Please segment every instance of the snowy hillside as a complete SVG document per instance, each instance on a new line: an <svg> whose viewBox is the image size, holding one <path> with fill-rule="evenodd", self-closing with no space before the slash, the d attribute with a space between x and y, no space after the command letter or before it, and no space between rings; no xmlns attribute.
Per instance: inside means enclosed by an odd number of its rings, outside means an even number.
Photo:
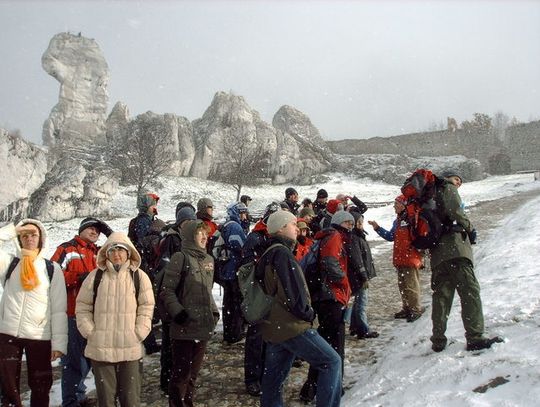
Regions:
<svg viewBox="0 0 540 407"><path fill-rule="evenodd" d="M346 396L342 405L351 406L538 406L540 398L540 343L538 339L540 323L540 268L538 261L540 254L540 198L536 198L508 217L503 225L491 235L487 241L480 242L475 253L477 276L481 284L481 290L487 332L505 337L505 343L495 345L489 350L474 352L466 352L457 294L449 320L447 335L451 344L441 353L432 353L429 338L431 331L431 320L423 317L413 325L406 324L392 332L393 338L384 350L384 354L374 355L379 362L354 372L347 372L359 378L357 385ZM480 200L481 193L467 188L466 196ZM489 186L484 182L482 188Z"/></svg>

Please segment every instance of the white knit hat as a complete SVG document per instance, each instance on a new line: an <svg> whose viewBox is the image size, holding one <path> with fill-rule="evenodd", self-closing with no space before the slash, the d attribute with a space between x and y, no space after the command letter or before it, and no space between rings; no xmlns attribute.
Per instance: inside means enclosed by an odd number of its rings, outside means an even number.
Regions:
<svg viewBox="0 0 540 407"><path fill-rule="evenodd" d="M296 218L291 212L283 210L279 210L269 216L267 223L267 229L269 234L275 234L286 225L292 221L296 221Z"/></svg>

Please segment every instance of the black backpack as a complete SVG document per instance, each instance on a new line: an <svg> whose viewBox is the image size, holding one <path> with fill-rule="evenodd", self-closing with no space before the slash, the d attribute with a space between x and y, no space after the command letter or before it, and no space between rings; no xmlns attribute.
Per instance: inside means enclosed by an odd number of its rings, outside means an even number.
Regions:
<svg viewBox="0 0 540 407"><path fill-rule="evenodd" d="M14 257L11 262L7 269L6 276L4 281L4 285L10 277L16 267L20 261L20 258L16 257ZM47 273L49 280L49 282L52 282L52 280L54 272L54 264L51 260L44 259L46 264Z"/></svg>

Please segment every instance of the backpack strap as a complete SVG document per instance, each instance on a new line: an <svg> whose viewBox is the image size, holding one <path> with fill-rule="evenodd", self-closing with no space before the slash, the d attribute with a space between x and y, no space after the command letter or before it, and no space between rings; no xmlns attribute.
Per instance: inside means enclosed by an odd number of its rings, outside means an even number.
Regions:
<svg viewBox="0 0 540 407"><path fill-rule="evenodd" d="M176 297L179 298L179 297L182 293L187 273L186 270L186 258L184 254L185 253L179 252L182 256L182 265L180 273L180 278L179 283L176 288L175 291Z"/></svg>
<svg viewBox="0 0 540 407"><path fill-rule="evenodd" d="M93 286L93 308L95 308L95 303L96 303L98 287L99 287L103 274L104 270L99 268L96 271L96 275L94 279Z"/></svg>
<svg viewBox="0 0 540 407"><path fill-rule="evenodd" d="M4 283L4 285L11 276L16 267L20 261L20 258L16 257L14 257L8 267L5 278ZM54 264L51 260L44 259L45 261L47 273L50 282L52 282L52 280L54 272Z"/></svg>
<svg viewBox="0 0 540 407"><path fill-rule="evenodd" d="M7 270L4 282L4 285L10 277L16 267L20 261L20 258L16 257L14 257L11 262Z"/></svg>
<svg viewBox="0 0 540 407"><path fill-rule="evenodd" d="M130 267L129 271L134 283L135 289L135 297L137 302L137 306L139 304L138 297L139 299L140 285L140 276L138 270L132 270Z"/></svg>

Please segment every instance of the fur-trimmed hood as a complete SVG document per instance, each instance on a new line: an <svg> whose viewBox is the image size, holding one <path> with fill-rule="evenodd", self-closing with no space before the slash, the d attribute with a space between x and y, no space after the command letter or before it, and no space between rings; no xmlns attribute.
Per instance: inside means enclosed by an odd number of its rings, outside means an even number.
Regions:
<svg viewBox="0 0 540 407"><path fill-rule="evenodd" d="M108 238L104 244L98 252L97 257L97 266L102 269L106 269L107 259L107 252L111 245L116 244L120 244L128 246L130 250L129 260L131 265L131 268L135 270L139 268L141 263L141 259L140 255L131 241L124 232L113 232Z"/></svg>
<svg viewBox="0 0 540 407"><path fill-rule="evenodd" d="M20 221L16 226L17 227L27 224L31 224L36 226L40 231L41 237L41 246L39 254L43 258L43 254L47 252L48 246L47 233L43 223L38 220L30 218L25 218ZM15 240L16 252L17 257L21 257L21 250L22 248L18 238L16 236Z"/></svg>

